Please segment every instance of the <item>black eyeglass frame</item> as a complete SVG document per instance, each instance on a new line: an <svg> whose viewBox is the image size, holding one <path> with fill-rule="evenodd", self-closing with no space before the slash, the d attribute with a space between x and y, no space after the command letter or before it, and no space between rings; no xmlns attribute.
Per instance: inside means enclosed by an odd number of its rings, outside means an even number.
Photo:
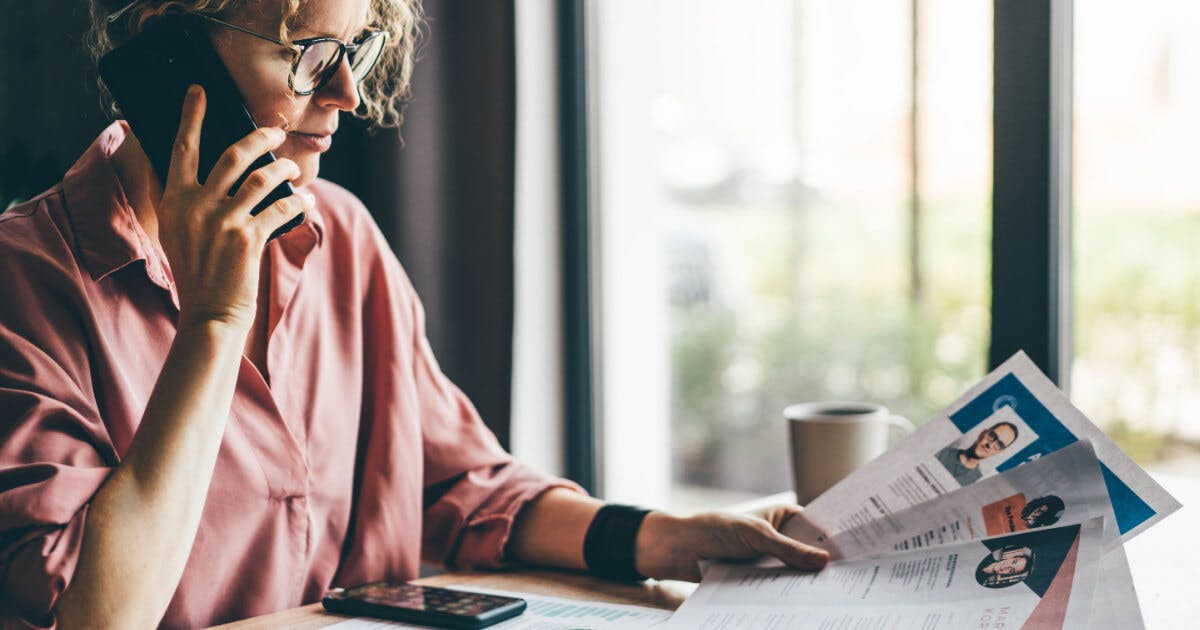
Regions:
<svg viewBox="0 0 1200 630"><path fill-rule="evenodd" d="M272 36L257 32L203 13L192 13L196 16L209 22L253 36L292 50L296 53L288 79L289 87L298 96L307 96L319 91L333 78L346 55L350 54L352 66L354 55L368 43L379 37L384 38L381 46L386 46L388 35L387 30L372 30L361 37L357 42L347 43L332 37L319 37L296 40L290 44ZM334 62L329 65L311 90L301 91L296 89L295 84L296 73L305 50L317 43L332 42L338 45L339 51ZM361 76L355 79L356 84L361 83L379 60L377 55L369 67L363 70Z"/></svg>

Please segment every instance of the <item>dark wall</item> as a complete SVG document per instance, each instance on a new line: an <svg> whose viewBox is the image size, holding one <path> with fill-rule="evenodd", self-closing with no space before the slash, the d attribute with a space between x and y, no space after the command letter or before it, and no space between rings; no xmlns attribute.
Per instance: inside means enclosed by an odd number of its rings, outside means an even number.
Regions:
<svg viewBox="0 0 1200 630"><path fill-rule="evenodd" d="M323 159L321 176L347 187L366 202L409 273L426 306L429 338L445 372L467 393L504 444L508 443L511 367L514 119L514 22L512 2L467 3L450 0L426 0L430 31L415 71L413 94L403 131L404 143L395 129L368 135L363 124L345 114L333 148ZM110 120L100 102L95 73L81 43L90 16L82 0L3 1L0 31L6 54L0 57L0 211L14 198L27 198L53 185Z"/></svg>
<svg viewBox="0 0 1200 630"><path fill-rule="evenodd" d="M52 186L109 121L101 108L95 77L81 42L89 18L85 2L41 0L37 2L7 1L1 4L0 36L5 52L0 63L0 210L14 198L26 198Z"/></svg>
<svg viewBox="0 0 1200 630"><path fill-rule="evenodd" d="M394 129L368 136L361 125L347 119L322 167L322 174L354 190L375 212L376 219L400 256L427 308L428 334L445 372L469 395L503 444L508 445L510 419L513 309L514 174L515 152L515 21L513 1L465 2L458 0L424 0L430 33L419 54L401 142Z"/></svg>

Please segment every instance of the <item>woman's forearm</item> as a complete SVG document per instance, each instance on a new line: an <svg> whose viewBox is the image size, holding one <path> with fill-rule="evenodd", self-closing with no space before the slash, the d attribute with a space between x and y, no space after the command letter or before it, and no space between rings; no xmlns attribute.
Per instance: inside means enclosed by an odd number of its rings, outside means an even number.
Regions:
<svg viewBox="0 0 1200 630"><path fill-rule="evenodd" d="M681 518L661 511L653 511L645 516L632 541L609 541L618 544L632 544L635 571L640 575L662 579L700 580L699 562L708 559L744 560L764 555L774 556L795 569L820 569L830 557L826 551L805 545L783 535L780 530L785 522L802 512L798 506L778 506L759 514L743 515L725 512L711 512ZM583 543L592 521L603 502L562 488L548 491L522 509L514 524L507 551L511 559L531 564L581 570L588 568L584 559Z"/></svg>
<svg viewBox="0 0 1200 630"><path fill-rule="evenodd" d="M597 511L604 505L602 501L562 488L555 488L547 491L524 507L518 514L507 548L507 555L514 560L533 565L580 570L587 569L583 553L583 542L588 528Z"/></svg>
<svg viewBox="0 0 1200 630"><path fill-rule="evenodd" d="M89 504L77 567L70 585L55 606L61 628L93 627L155 628L175 591L194 540L229 413L246 336L241 327L215 322L181 326L168 354L140 424L125 457Z"/></svg>

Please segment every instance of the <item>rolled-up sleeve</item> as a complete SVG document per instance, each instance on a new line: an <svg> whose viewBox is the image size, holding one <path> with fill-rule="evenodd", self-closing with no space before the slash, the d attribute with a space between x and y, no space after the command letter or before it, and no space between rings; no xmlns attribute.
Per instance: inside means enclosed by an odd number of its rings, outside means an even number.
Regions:
<svg viewBox="0 0 1200 630"><path fill-rule="evenodd" d="M69 271L46 259L21 258L10 250L0 257L8 271L0 279L0 327L0 617L5 625L54 626L52 609L71 578L76 564L88 503L115 466L114 450L96 407L88 366L86 344L81 341L79 304L75 300Z"/></svg>
<svg viewBox="0 0 1200 630"><path fill-rule="evenodd" d="M452 569L497 568L505 565L505 548L515 519L523 506L547 490L558 487L585 492L573 482L540 472L512 458L501 446L464 393L446 377L440 369L425 333L425 313L411 282L378 233L374 233L374 245L379 251L373 272L374 298L368 298L369 308L379 316L386 311L399 316L393 327L407 332L407 338L394 340L405 348L393 354L410 362L404 371L410 374L415 392L422 444L423 508L421 554L423 561Z"/></svg>
<svg viewBox="0 0 1200 630"><path fill-rule="evenodd" d="M583 492L576 484L537 471L517 461L511 461L507 464L469 470L453 478L449 483L433 486L425 491L431 504L426 507L424 521L423 555L427 560L440 561L449 569L484 569L499 568L506 565L505 549L516 517L523 506L547 490L561 487Z"/></svg>
<svg viewBox="0 0 1200 630"><path fill-rule="evenodd" d="M416 382L421 413L425 479L422 554L424 560L443 564L450 569L498 568L505 565L504 552L516 516L525 504L550 488L561 487L583 492L577 484L538 471L515 460L502 448L467 397L440 370L424 332L424 312L414 291L409 287L415 332L413 373Z"/></svg>
<svg viewBox="0 0 1200 630"><path fill-rule="evenodd" d="M0 618L37 628L54 626L52 610L75 571L88 503L113 470L97 449L96 415L89 413L76 393L60 372L43 363L46 355L34 356L29 365L38 367L31 375L19 374L12 366L13 333L0 327L0 357L5 357L0 368L0 595Z"/></svg>

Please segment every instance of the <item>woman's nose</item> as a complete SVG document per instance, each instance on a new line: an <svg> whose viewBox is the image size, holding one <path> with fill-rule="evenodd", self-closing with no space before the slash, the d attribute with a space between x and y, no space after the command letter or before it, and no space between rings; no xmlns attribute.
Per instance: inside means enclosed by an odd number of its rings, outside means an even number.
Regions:
<svg viewBox="0 0 1200 630"><path fill-rule="evenodd" d="M333 106L345 111L352 111L357 108L360 102L357 85L354 79L350 64L348 55L343 55L339 66L327 84L317 91L314 97L321 106Z"/></svg>

